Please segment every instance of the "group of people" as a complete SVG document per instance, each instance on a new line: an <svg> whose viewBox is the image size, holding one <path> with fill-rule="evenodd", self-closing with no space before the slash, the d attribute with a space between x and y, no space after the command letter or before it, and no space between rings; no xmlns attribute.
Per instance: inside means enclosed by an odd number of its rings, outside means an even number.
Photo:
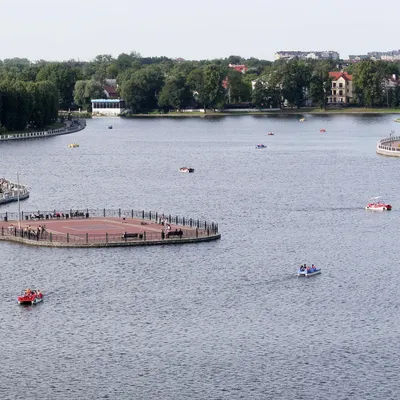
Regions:
<svg viewBox="0 0 400 400"><path fill-rule="evenodd" d="M46 229L45 225L40 225L36 228L37 227L32 227L29 225L26 227L22 228L22 235L23 237L27 237L29 239L35 239L39 240L39 238L43 237L46 231Z"/></svg>
<svg viewBox="0 0 400 400"><path fill-rule="evenodd" d="M311 267L306 264L300 266L300 271L304 271L311 272L315 271L317 269L315 265L313 263Z"/></svg>

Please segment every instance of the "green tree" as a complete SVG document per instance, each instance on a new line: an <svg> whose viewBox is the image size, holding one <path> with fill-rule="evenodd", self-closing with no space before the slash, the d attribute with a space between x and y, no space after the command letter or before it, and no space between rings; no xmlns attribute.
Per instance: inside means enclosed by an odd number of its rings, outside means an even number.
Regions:
<svg viewBox="0 0 400 400"><path fill-rule="evenodd" d="M39 71L36 77L36 81L52 81L56 86L58 90L59 94L59 101L60 107L64 109L68 109L73 102L73 93L76 81L79 79L80 73L79 69L72 64L64 63L51 63L47 64L42 68Z"/></svg>
<svg viewBox="0 0 400 400"><path fill-rule="evenodd" d="M309 86L311 78L311 69L309 65L305 62L301 60L293 59L288 62L283 68L282 73L282 92L284 97L288 102L291 106L295 106L299 108L304 105L305 99L306 90Z"/></svg>
<svg viewBox="0 0 400 400"><path fill-rule="evenodd" d="M104 92L103 85L99 82L97 82L93 80L85 80L87 81L81 80L76 82L74 90L74 102L78 105L86 109L88 108L91 103L91 99L102 99L107 97Z"/></svg>
<svg viewBox="0 0 400 400"><path fill-rule="evenodd" d="M121 83L121 95L127 103L129 107L134 113L152 110L157 108L158 104L158 96L164 84L164 75L158 65L149 65L135 72L131 75L126 75Z"/></svg>
<svg viewBox="0 0 400 400"><path fill-rule="evenodd" d="M367 107L387 105L387 98L384 84L384 80L391 71L391 67L390 65L380 61L365 60L358 63L354 66L353 73L353 82L355 89L356 97L360 104Z"/></svg>
<svg viewBox="0 0 400 400"><path fill-rule="evenodd" d="M265 85L265 83L260 80L257 80L255 84L254 88L252 92L252 102L258 109L264 108L268 100L268 91Z"/></svg>
<svg viewBox="0 0 400 400"><path fill-rule="evenodd" d="M230 68L227 78L228 88L228 93L229 103L233 103L244 102L249 101L250 95L250 85L246 84L243 80L243 74L235 70Z"/></svg>
<svg viewBox="0 0 400 400"><path fill-rule="evenodd" d="M180 110L181 108L189 103L192 97L189 89L186 85L185 77L181 74L169 77L166 82L159 95L158 102L159 107L166 109L171 109L169 108Z"/></svg>

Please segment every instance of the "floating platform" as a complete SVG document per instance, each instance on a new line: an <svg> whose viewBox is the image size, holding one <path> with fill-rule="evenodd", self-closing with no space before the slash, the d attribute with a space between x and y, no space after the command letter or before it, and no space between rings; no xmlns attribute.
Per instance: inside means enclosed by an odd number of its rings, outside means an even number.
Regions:
<svg viewBox="0 0 400 400"><path fill-rule="evenodd" d="M65 213L47 214L25 214L21 222L21 229L19 229L19 220L2 217L0 223L0 240L14 242L36 246L59 247L115 247L193 243L217 240L221 237L219 233L217 224L195 220L173 217L161 223L153 218L150 212L150 218L112 217L90 217L85 213L80 213L78 217L70 216ZM46 227L43 232L42 226Z"/></svg>

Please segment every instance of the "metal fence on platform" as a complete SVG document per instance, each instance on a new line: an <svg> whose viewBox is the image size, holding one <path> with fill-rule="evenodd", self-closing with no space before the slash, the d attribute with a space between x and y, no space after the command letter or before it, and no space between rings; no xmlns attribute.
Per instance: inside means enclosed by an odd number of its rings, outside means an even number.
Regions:
<svg viewBox="0 0 400 400"><path fill-rule="evenodd" d="M41 210L29 211L21 211L21 221L34 220L69 219L84 218L104 218L108 217L115 218L134 218L157 222L164 220L168 223L178 225L206 230L207 228L218 231L218 224L197 219L151 211L127 209L78 209L42 211ZM0 221L19 221L18 212L10 212L6 212L0 213Z"/></svg>
<svg viewBox="0 0 400 400"><path fill-rule="evenodd" d="M11 227L7 228L3 227L0 228L0 236L3 238L21 238L27 241L38 242L43 242L51 244L74 245L106 245L114 243L123 243L164 241L188 239L203 238L214 236L218 234L215 224L212 228L200 229L183 230L181 234L172 233L166 234L163 231L159 232L150 232L144 231L141 233L130 234L126 235L123 233L115 234L117 233L93 234L88 233L80 234L75 234L66 233L66 234L35 230L29 231L25 229L20 230L15 227Z"/></svg>

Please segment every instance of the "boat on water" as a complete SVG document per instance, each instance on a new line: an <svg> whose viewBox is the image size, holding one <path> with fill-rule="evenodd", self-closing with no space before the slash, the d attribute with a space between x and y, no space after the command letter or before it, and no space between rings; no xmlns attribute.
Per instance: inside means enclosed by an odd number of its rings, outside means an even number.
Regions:
<svg viewBox="0 0 400 400"><path fill-rule="evenodd" d="M42 301L43 299L43 294L40 290L36 289L32 289L28 288L30 289L25 289L18 298L18 304L22 305L27 304L33 305L38 303Z"/></svg>
<svg viewBox="0 0 400 400"><path fill-rule="evenodd" d="M270 136L274 135L274 133L272 132L268 132L269 137Z"/></svg>
<svg viewBox="0 0 400 400"><path fill-rule="evenodd" d="M303 118L302 118L298 121L303 122L307 119Z"/></svg>
<svg viewBox="0 0 400 400"><path fill-rule="evenodd" d="M388 211L392 210L392 206L386 202L377 200L378 201L372 201L366 205L365 209L367 210L376 211Z"/></svg>
<svg viewBox="0 0 400 400"><path fill-rule="evenodd" d="M307 277L316 275L321 273L321 268L316 268L313 263L311 267L310 267L305 264L300 266L297 272L297 275L300 277Z"/></svg>
<svg viewBox="0 0 400 400"><path fill-rule="evenodd" d="M322 133L326 132L326 129L320 129L321 134Z"/></svg>
<svg viewBox="0 0 400 400"><path fill-rule="evenodd" d="M75 143L72 143L67 146L70 148L74 148L79 147L79 144Z"/></svg>
<svg viewBox="0 0 400 400"><path fill-rule="evenodd" d="M194 173L194 168L182 167L179 170L180 172L185 173Z"/></svg>
<svg viewBox="0 0 400 400"><path fill-rule="evenodd" d="M114 126L110 125L109 124L108 129L113 129L113 127Z"/></svg>
<svg viewBox="0 0 400 400"><path fill-rule="evenodd" d="M254 147L257 149L263 149L267 147L268 146L266 146L263 144L258 144Z"/></svg>

